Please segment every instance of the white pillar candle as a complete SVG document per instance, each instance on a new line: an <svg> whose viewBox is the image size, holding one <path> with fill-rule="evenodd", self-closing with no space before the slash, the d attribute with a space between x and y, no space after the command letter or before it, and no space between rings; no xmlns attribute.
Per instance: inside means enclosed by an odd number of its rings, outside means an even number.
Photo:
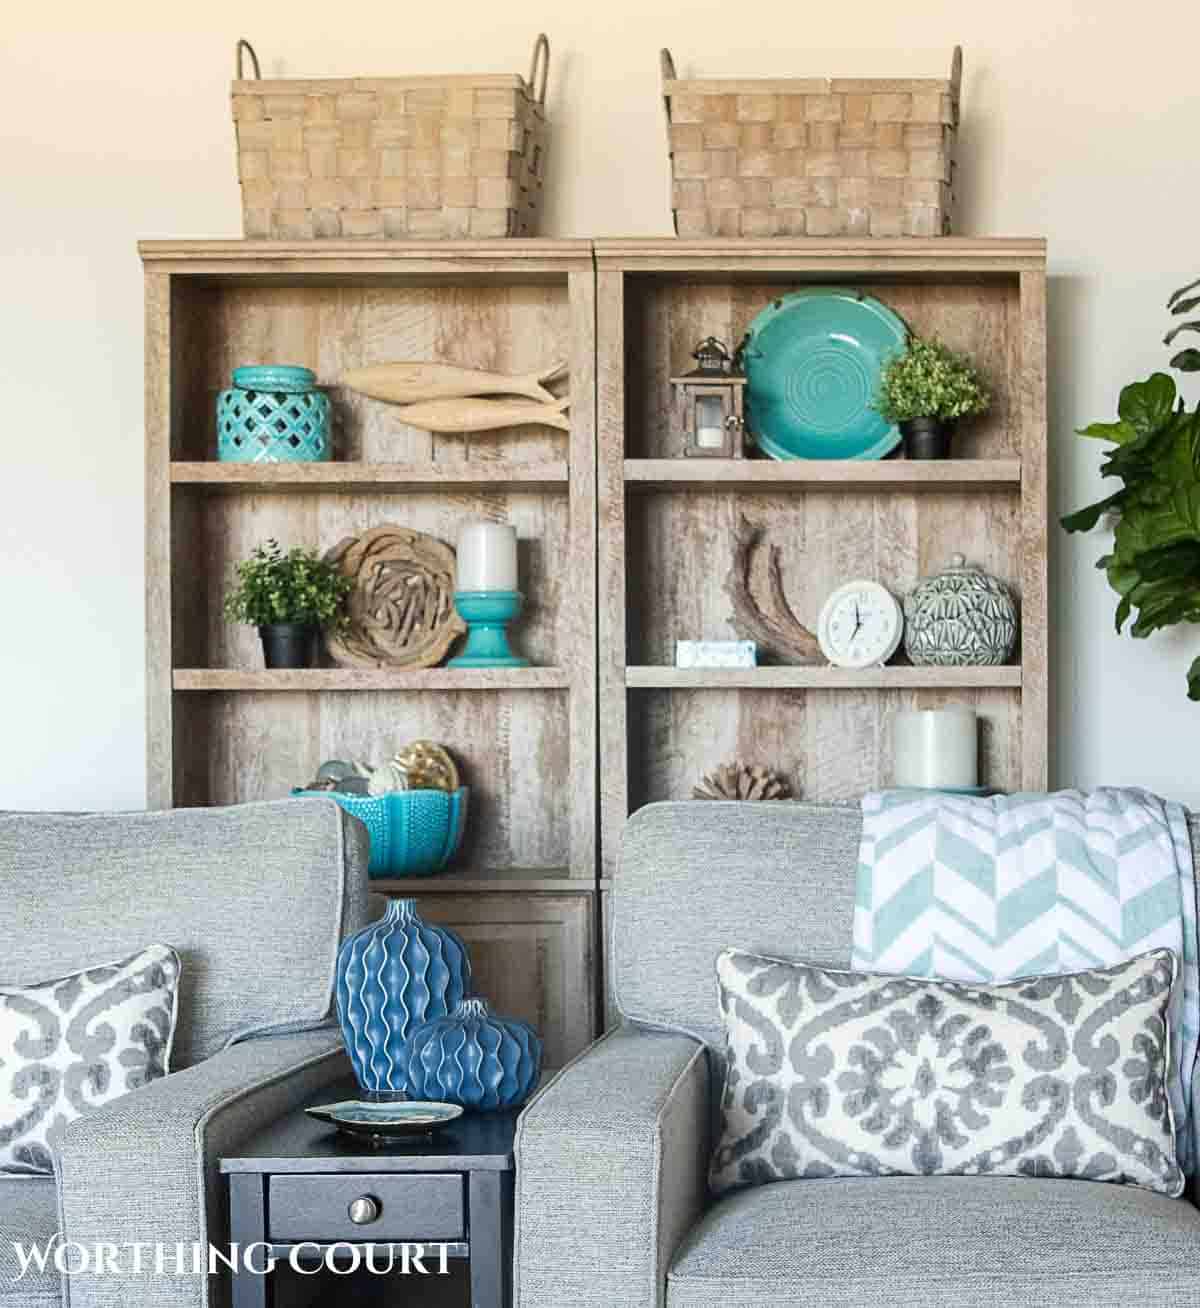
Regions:
<svg viewBox="0 0 1200 1308"><path fill-rule="evenodd" d="M894 785L930 788L946 787L969 788L978 785L978 736L976 712L966 707L952 707L936 710L911 710L897 712L894 723Z"/></svg>
<svg viewBox="0 0 1200 1308"><path fill-rule="evenodd" d="M509 592L517 590L517 541L515 528L509 524L480 520L470 520L460 528L457 552L457 590L465 592Z"/></svg>

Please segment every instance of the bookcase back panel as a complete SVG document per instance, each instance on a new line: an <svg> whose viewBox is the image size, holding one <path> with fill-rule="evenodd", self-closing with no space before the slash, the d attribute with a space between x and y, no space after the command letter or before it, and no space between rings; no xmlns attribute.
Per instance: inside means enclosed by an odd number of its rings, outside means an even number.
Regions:
<svg viewBox="0 0 1200 1308"><path fill-rule="evenodd" d="M892 727L897 710L958 705L975 708L980 722L980 783L1010 791L1020 787L1020 694L1008 689L868 690L706 690L638 690L629 692L629 803L631 812L649 802L691 798L693 786L717 765L735 760L764 764L788 778L794 797L815 801L859 799L864 792L892 785Z"/></svg>
<svg viewBox="0 0 1200 1308"><path fill-rule="evenodd" d="M518 532L518 574L526 605L511 632L514 647L538 665L561 666L580 652L575 637L579 621L569 613L570 574L563 561L570 557L568 498L564 494L446 491L392 496L381 494L207 494L191 488L177 489L177 523L190 529L172 534L175 591L174 666L179 667L262 667L258 633L250 626L229 624L222 614L222 597L233 580L235 565L265 540L274 538L285 548L300 545L325 551L344 538L380 525L393 524L426 532L454 547L462 522L476 516L511 522Z"/></svg>
<svg viewBox="0 0 1200 1308"><path fill-rule="evenodd" d="M691 351L705 336L714 335L736 348L755 316L775 298L818 283L814 277L783 283L744 280L676 280L641 274L625 278L625 334L626 457L637 458L668 458L681 454L681 435L673 430L669 379L696 366ZM831 279L832 284L850 286L887 304L918 334L936 336L954 349L966 352L985 374L995 395L992 409L983 419L963 424L955 439L955 457L1004 457L1019 453L1020 308L1017 280L1012 276L893 282L866 281L851 274Z"/></svg>
<svg viewBox="0 0 1200 1308"><path fill-rule="evenodd" d="M566 868L570 863L569 788L563 783L571 767L567 691L420 692L323 692L175 694L176 803L182 806L230 804L285 797L293 787L307 783L323 760L334 758L382 762L405 744L423 737L442 742L453 752L471 792L463 848L453 867L466 876L485 876L488 868Z"/></svg>
<svg viewBox="0 0 1200 1308"><path fill-rule="evenodd" d="M233 368L247 363L288 363L312 368L331 398L335 457L340 460L458 463L467 460L566 458L567 434L543 427L527 426L480 436L436 435L404 424L395 405L364 397L339 383L347 369L399 361L435 361L502 374L536 373L571 354L571 320L565 279L545 284L493 285L301 285L205 284L179 289L172 326L181 363L171 441L174 460L202 460L215 458L214 407L218 391L229 385ZM581 391L575 400L585 404L589 396Z"/></svg>
<svg viewBox="0 0 1200 1308"><path fill-rule="evenodd" d="M732 624L732 608L724 586L733 559L737 524L741 517L762 531L762 544L755 554L750 589L763 604L769 599L766 573L770 547L778 547L784 592L797 619L814 631L824 599L841 584L858 577L878 580L900 598L922 578L943 569L957 552L1020 591L1019 496L1004 490L970 493L933 491L873 493L833 488L819 491L778 494L697 490L681 493L630 493L627 506L627 651L629 664L673 664L676 639L736 639L746 636Z"/></svg>

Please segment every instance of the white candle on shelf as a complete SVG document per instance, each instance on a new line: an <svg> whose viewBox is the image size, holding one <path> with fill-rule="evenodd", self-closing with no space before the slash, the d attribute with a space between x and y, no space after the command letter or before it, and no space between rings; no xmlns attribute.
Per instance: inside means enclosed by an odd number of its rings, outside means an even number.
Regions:
<svg viewBox="0 0 1200 1308"><path fill-rule="evenodd" d="M517 541L515 528L509 524L480 520L470 520L460 528L457 551L457 590L463 592L511 592L517 590Z"/></svg>
<svg viewBox="0 0 1200 1308"><path fill-rule="evenodd" d="M962 706L934 710L910 710L897 712L894 723L894 784L899 787L937 788L941 787L972 788L978 785L978 744L977 721L975 711Z"/></svg>

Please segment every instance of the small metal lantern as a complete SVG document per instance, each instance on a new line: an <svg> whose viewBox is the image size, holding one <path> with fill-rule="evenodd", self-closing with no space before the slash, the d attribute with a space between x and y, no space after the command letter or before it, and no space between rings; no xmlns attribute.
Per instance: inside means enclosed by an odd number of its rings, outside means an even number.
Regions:
<svg viewBox="0 0 1200 1308"><path fill-rule="evenodd" d="M722 342L710 335L692 351L698 366L690 372L670 379L674 394L675 424L683 439L683 454L693 457L742 458L744 451L743 394L747 378L733 370L730 352Z"/></svg>

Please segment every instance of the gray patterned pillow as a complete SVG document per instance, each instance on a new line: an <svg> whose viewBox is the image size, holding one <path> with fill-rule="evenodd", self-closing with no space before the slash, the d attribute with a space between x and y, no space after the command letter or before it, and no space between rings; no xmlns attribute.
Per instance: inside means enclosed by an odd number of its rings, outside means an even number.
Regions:
<svg viewBox="0 0 1200 1308"><path fill-rule="evenodd" d="M994 1174L1085 1179L1138 1184L1173 1197L1181 1194L1185 1182L1174 1152L1174 1129L1165 1088L1170 1043L1166 1012L1176 974L1175 954L1161 949L1106 969L987 985L834 970L726 950L716 965L728 1048L722 1134L709 1171L713 1192L788 1178L906 1174Z"/></svg>
<svg viewBox="0 0 1200 1308"><path fill-rule="evenodd" d="M94 1108L167 1074L177 1014L180 961L174 949L155 944L128 958L40 984L18 988L0 987L0 1175L45 1175L52 1171L51 1152L67 1123Z"/></svg>

